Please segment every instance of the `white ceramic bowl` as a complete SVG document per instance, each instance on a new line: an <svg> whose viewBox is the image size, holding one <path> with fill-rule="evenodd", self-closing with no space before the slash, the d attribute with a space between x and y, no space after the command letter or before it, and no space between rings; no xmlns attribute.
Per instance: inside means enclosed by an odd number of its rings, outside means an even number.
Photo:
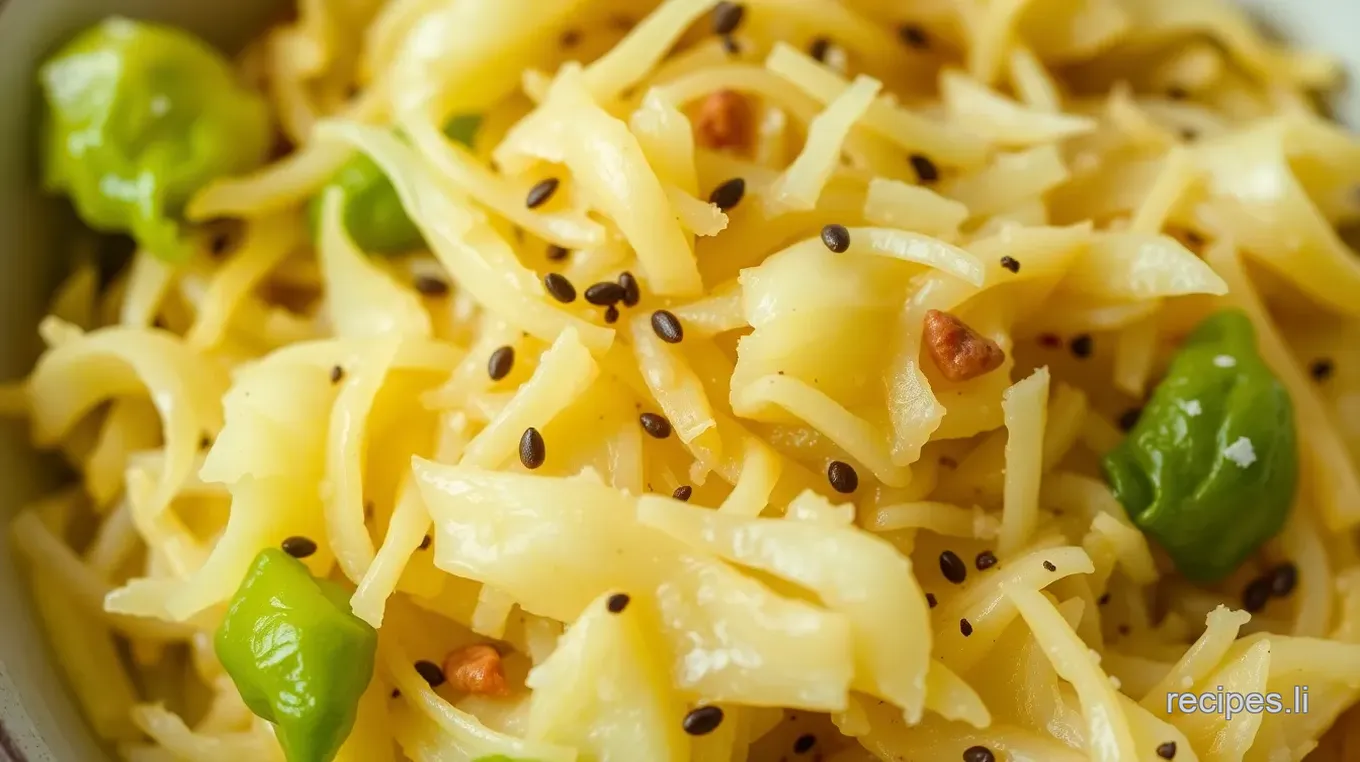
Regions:
<svg viewBox="0 0 1360 762"><path fill-rule="evenodd" d="M231 50L294 4L284 0L0 0L0 191L0 260L6 269L0 276L0 380L21 379L40 350L35 328L42 309L66 266L64 251L78 224L63 207L37 192L35 136L38 99L34 68L44 55L81 28L114 13L177 24ZM107 758L87 732L72 696L61 679L33 614L26 587L18 577L10 542L0 540L0 762L90 762ZM1337 116L1360 128L1360 48L1360 0L1241 0L1285 40L1340 56L1353 76L1350 86L1334 101ZM51 461L32 454L21 426L0 425L0 526L6 526L13 511L61 477Z"/></svg>

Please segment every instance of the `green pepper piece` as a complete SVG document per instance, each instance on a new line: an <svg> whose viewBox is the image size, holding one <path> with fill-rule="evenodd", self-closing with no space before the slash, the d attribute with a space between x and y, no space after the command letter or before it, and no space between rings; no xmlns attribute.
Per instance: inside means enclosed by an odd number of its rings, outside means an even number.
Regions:
<svg viewBox="0 0 1360 762"><path fill-rule="evenodd" d="M358 702L373 674L377 635L373 628L350 612L349 594L337 583L315 578L301 562L275 547L258 554L232 601L225 618L215 635L215 652L249 709L274 725L288 762L330 762L343 744L355 722Z"/></svg>
<svg viewBox="0 0 1360 762"><path fill-rule="evenodd" d="M1229 574L1284 524L1294 499L1298 473L1298 451L1292 403L1288 393L1258 354L1254 329L1245 314L1231 309L1204 319L1181 348L1129 436L1104 458L1103 466L1115 494L1134 523L1167 551L1181 573L1194 582L1211 583Z"/></svg>
<svg viewBox="0 0 1360 762"><path fill-rule="evenodd" d="M520 759L511 758L503 755L491 755L493 756L480 757L472 762L537 762L536 760Z"/></svg>
<svg viewBox="0 0 1360 762"><path fill-rule="evenodd" d="M358 155L348 160L326 187L337 186L345 192L344 220L351 237L362 251L372 253L403 253L425 245L422 236L407 214L393 185L378 165L365 155ZM474 114L455 116L445 124L444 133L450 139L470 146L481 121L481 117ZM325 189L311 200L308 211L313 231L319 228L321 201L325 194Z"/></svg>
<svg viewBox="0 0 1360 762"><path fill-rule="evenodd" d="M183 31L145 22L112 17L82 32L44 64L39 75L47 107L43 131L45 188L69 194L83 222L99 232L128 232L145 248L164 259L179 262L191 249L181 241L177 218L193 192L218 177L245 172L265 161L271 138L270 121L264 99L240 85L226 60L208 45Z"/></svg>

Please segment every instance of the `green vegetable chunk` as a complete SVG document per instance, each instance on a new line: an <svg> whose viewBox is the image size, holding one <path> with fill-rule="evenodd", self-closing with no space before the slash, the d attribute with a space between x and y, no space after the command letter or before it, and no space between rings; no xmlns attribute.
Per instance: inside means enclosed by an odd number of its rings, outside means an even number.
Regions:
<svg viewBox="0 0 1360 762"><path fill-rule="evenodd" d="M163 259L178 261L189 255L176 220L193 192L216 178L248 171L265 160L272 134L266 104L258 95L241 86L223 56L186 32L144 22L113 17L81 33L44 64L39 75L47 107L44 129L44 184L49 191L68 193L84 223L101 232L129 232L141 245Z"/></svg>
<svg viewBox="0 0 1360 762"><path fill-rule="evenodd" d="M277 735L289 762L328 762L333 759L352 729L357 713L357 705L372 676L377 638L375 630L350 612L349 595L340 585L314 577L300 561L273 547L257 555L215 636L215 651L248 706L255 714L276 725Z"/></svg>
<svg viewBox="0 0 1360 762"><path fill-rule="evenodd" d="M1298 471L1298 452L1292 404L1288 393L1259 356L1253 327L1243 312L1223 311L1204 320L1186 341L1127 439L1104 458L1103 466L1115 493L1134 523L1166 549L1181 573L1194 582L1209 583L1227 576L1283 526L1294 498Z"/></svg>
<svg viewBox="0 0 1360 762"><path fill-rule="evenodd" d="M414 222L408 216L394 187L378 165L365 155L358 155L346 163L326 187L339 187L345 194L343 217L348 233L362 251L372 253L402 253L424 246L424 241ZM480 115L455 116L445 124L444 133L450 139L470 146L481 121ZM321 210L321 200L325 194L324 188L309 204L309 214L313 229L317 229Z"/></svg>

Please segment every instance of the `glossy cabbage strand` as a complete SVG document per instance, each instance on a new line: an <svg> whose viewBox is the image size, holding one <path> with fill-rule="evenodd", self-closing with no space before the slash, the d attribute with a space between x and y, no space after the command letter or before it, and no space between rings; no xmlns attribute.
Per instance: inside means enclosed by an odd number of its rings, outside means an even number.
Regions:
<svg viewBox="0 0 1360 762"><path fill-rule="evenodd" d="M163 259L181 262L191 250L182 240L177 219L192 193L216 178L248 171L264 161L271 141L270 119L263 98L241 85L226 60L204 42L182 31L145 22L113 17L81 33L44 64L39 76L47 107L44 129L44 187L70 196L82 221L102 233L130 233L142 247Z"/></svg>
<svg viewBox="0 0 1360 762"><path fill-rule="evenodd" d="M366 253L403 253L425 246L422 236L406 212L391 181L372 159L362 154L350 159L336 174L324 189L311 200L308 211L314 231L319 227L321 204L326 188L339 187L344 193L343 220L354 243ZM444 134L452 140L470 146L481 121L480 115L453 116L445 125Z"/></svg>
<svg viewBox="0 0 1360 762"><path fill-rule="evenodd" d="M257 556L232 601L214 640L215 652L249 709L277 727L277 737L289 762L331 762L354 726L358 703L373 674L377 637L376 630L350 612L349 592L335 582L315 578L303 563L278 548L267 548Z"/></svg>
<svg viewBox="0 0 1360 762"><path fill-rule="evenodd" d="M1254 330L1246 314L1230 309L1204 319L1181 348L1129 436L1104 458L1103 465L1114 491L1134 523L1166 549L1181 573L1194 582L1209 583L1227 576L1283 526L1294 499L1298 472L1298 451L1292 403L1287 391L1258 355Z"/></svg>

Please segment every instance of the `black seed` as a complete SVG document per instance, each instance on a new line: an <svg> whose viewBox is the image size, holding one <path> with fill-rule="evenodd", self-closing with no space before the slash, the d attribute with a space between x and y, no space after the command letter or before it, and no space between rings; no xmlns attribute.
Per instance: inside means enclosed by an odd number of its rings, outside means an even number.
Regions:
<svg viewBox="0 0 1360 762"><path fill-rule="evenodd" d="M1316 381L1321 382L1330 378L1334 371L1334 363L1328 359L1319 359L1312 362L1309 367L1309 371L1312 378Z"/></svg>
<svg viewBox="0 0 1360 762"><path fill-rule="evenodd" d="M1122 413L1118 420L1118 424L1120 429L1125 432L1131 431L1137 425L1142 413L1142 408L1135 407L1129 409Z"/></svg>
<svg viewBox="0 0 1360 762"><path fill-rule="evenodd" d="M848 230L845 226L838 224L828 224L823 227L821 233L821 240L828 249L836 253L846 252L850 245L850 235Z"/></svg>
<svg viewBox="0 0 1360 762"><path fill-rule="evenodd" d="M668 343L679 343L683 338L683 328L678 318L670 312L665 310L659 310L652 313L651 322L654 331L659 338Z"/></svg>
<svg viewBox="0 0 1360 762"><path fill-rule="evenodd" d="M673 498L682 501L688 501L691 497L694 489L688 485L683 485L676 488L673 493Z"/></svg>
<svg viewBox="0 0 1360 762"><path fill-rule="evenodd" d="M665 439L670 436L672 429L670 422L663 416L655 413L642 413L639 418L641 424L644 430L651 436L657 439Z"/></svg>
<svg viewBox="0 0 1360 762"><path fill-rule="evenodd" d="M1018 273L1020 269L1020 262L1009 255L1001 257L1000 263L1003 268L1013 273Z"/></svg>
<svg viewBox="0 0 1360 762"><path fill-rule="evenodd" d="M921 154L913 154L908 158L921 183L933 183L939 179L939 171L937 166L927 157Z"/></svg>
<svg viewBox="0 0 1360 762"><path fill-rule="evenodd" d="M282 541L281 546L282 550L292 557L300 559L309 557L317 551L317 544L309 538L301 536L290 536Z"/></svg>
<svg viewBox="0 0 1360 762"><path fill-rule="evenodd" d="M1104 605L1108 604L1111 598L1111 594L1107 592L1098 597L1098 605Z"/></svg>
<svg viewBox="0 0 1360 762"><path fill-rule="evenodd" d="M552 297L561 303L572 303L576 298L576 289L566 277L556 273L551 273L544 277L545 288Z"/></svg>
<svg viewBox="0 0 1360 762"><path fill-rule="evenodd" d="M622 300L624 296L624 288L618 283L605 281L593 284L586 289L584 293L585 300L589 303L598 306L611 306Z"/></svg>
<svg viewBox="0 0 1360 762"><path fill-rule="evenodd" d="M419 550L426 550L431 546L432 542L432 538L429 534L425 534L419 546Z"/></svg>
<svg viewBox="0 0 1360 762"><path fill-rule="evenodd" d="M955 584L960 584L965 581L967 573L966 565L957 554L950 550L944 550L939 557L939 565L942 575L949 581Z"/></svg>
<svg viewBox="0 0 1360 762"><path fill-rule="evenodd" d="M744 6L739 3L723 1L718 3L713 10L712 21L712 29L715 34L722 35L729 35L739 27L744 15Z"/></svg>
<svg viewBox="0 0 1360 762"><path fill-rule="evenodd" d="M1244 589L1242 596L1243 608L1250 613L1256 613L1264 609L1271 595L1272 589L1272 579L1268 577L1261 577L1251 581Z"/></svg>
<svg viewBox="0 0 1360 762"><path fill-rule="evenodd" d="M640 300L640 288L637 280L629 271L624 271L619 275L618 284L624 289L623 304L628 307L636 306Z"/></svg>
<svg viewBox="0 0 1360 762"><path fill-rule="evenodd" d="M604 319L607 325L616 323L620 316L617 306L613 305L609 305L604 312Z"/></svg>
<svg viewBox="0 0 1360 762"><path fill-rule="evenodd" d="M718 186L710 193L709 202L717 206L721 211L726 212L736 207L744 197L745 187L745 179L737 177L726 181Z"/></svg>
<svg viewBox="0 0 1360 762"><path fill-rule="evenodd" d="M733 35L723 35L721 38L721 43L726 53L730 55L739 55L741 51L740 45Z"/></svg>
<svg viewBox="0 0 1360 762"><path fill-rule="evenodd" d="M966 637L970 636L973 632L973 627L969 621L966 619L960 619L960 631L963 636Z"/></svg>
<svg viewBox="0 0 1360 762"><path fill-rule="evenodd" d="M830 39L823 37L818 37L812 41L809 50L809 55L816 60L820 62L824 62L831 45Z"/></svg>
<svg viewBox="0 0 1360 762"><path fill-rule="evenodd" d="M1073 338L1069 344L1069 348L1072 354L1077 357L1083 359L1089 357L1093 351L1093 338L1088 334L1082 334Z"/></svg>
<svg viewBox="0 0 1360 762"><path fill-rule="evenodd" d="M992 751L982 746L971 746L963 752L963 762L995 762L995 757Z"/></svg>
<svg viewBox="0 0 1360 762"><path fill-rule="evenodd" d="M415 277L413 283L414 287L420 294L430 297L440 297L448 295L451 289L448 282L435 276L421 274Z"/></svg>
<svg viewBox="0 0 1360 762"><path fill-rule="evenodd" d="M1292 563L1287 562L1274 567L1268 574L1270 582L1270 591L1273 596L1280 597L1285 597L1291 594L1297 583L1297 567Z"/></svg>
<svg viewBox="0 0 1360 762"><path fill-rule="evenodd" d="M607 610L615 614L623 612L630 602L630 597L624 593L617 593L610 596L607 600Z"/></svg>
<svg viewBox="0 0 1360 762"><path fill-rule="evenodd" d="M528 427L522 435L519 446L519 457L522 464L529 469L536 469L543 465L546 455L545 444L541 434L534 427Z"/></svg>
<svg viewBox="0 0 1360 762"><path fill-rule="evenodd" d="M1186 100L1189 96L1189 92L1181 86L1172 86L1168 88L1166 95L1169 99L1176 100Z"/></svg>
<svg viewBox="0 0 1360 762"><path fill-rule="evenodd" d="M706 735L714 731L721 723L723 719L723 710L719 707L711 705L696 708L686 715L681 725L687 734L694 736Z"/></svg>
<svg viewBox="0 0 1360 762"><path fill-rule="evenodd" d="M929 607L933 609L937 606L938 602L936 596L932 593L926 593L925 596Z"/></svg>
<svg viewBox="0 0 1360 762"><path fill-rule="evenodd" d="M443 684L446 680L446 676L440 666L428 660L417 660L414 665L415 669L431 688L436 688Z"/></svg>
<svg viewBox="0 0 1360 762"><path fill-rule="evenodd" d="M526 196L525 203L527 208L532 209L538 208L544 204L554 195L560 184L559 178L547 178L535 184L528 192Z"/></svg>
<svg viewBox="0 0 1360 762"><path fill-rule="evenodd" d="M928 47L929 42L928 37L923 28L915 24L908 23L899 27L899 37L905 43L913 47L920 49Z"/></svg>
<svg viewBox="0 0 1360 762"><path fill-rule="evenodd" d="M567 248L556 245L550 245L547 250L546 258L552 261L559 261L567 258L570 252Z"/></svg>
<svg viewBox="0 0 1360 762"><path fill-rule="evenodd" d="M830 461L827 472L828 479L833 489L842 494L851 494L858 488L858 476L855 470L850 464L840 461Z"/></svg>
<svg viewBox="0 0 1360 762"><path fill-rule="evenodd" d="M512 371L515 355L513 347L507 345L500 347L493 351L488 360L488 374L491 380L498 381L506 377Z"/></svg>
<svg viewBox="0 0 1360 762"><path fill-rule="evenodd" d="M793 746L794 753L799 754L803 754L811 750L816 744L817 738L812 734L803 734L797 738Z"/></svg>
<svg viewBox="0 0 1360 762"><path fill-rule="evenodd" d="M986 570L996 565L998 560L993 551L989 550L984 550L977 555L975 559L975 566L980 571Z"/></svg>
<svg viewBox="0 0 1360 762"><path fill-rule="evenodd" d="M1173 741L1169 741L1159 745L1156 750L1156 752L1161 758L1169 760L1174 759L1177 751L1177 744Z"/></svg>
<svg viewBox="0 0 1360 762"><path fill-rule="evenodd" d="M1051 561L1045 560L1042 565L1047 571L1052 572L1056 572L1056 567Z"/></svg>
<svg viewBox="0 0 1360 762"><path fill-rule="evenodd" d="M331 368L329 377L332 384L339 383L344 377L345 373L343 367L336 365Z"/></svg>

